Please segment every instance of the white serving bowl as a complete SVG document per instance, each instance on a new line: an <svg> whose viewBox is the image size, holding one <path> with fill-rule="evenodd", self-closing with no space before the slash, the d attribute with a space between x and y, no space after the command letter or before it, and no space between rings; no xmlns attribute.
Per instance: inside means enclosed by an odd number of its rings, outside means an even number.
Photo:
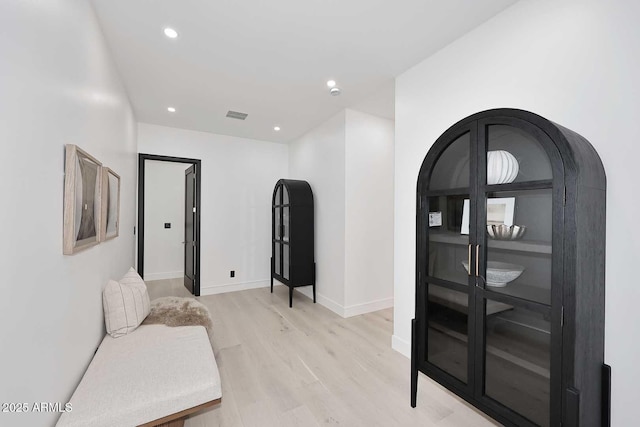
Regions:
<svg viewBox="0 0 640 427"><path fill-rule="evenodd" d="M524 267L520 265L508 263L492 261L488 261L487 265L486 282L487 286L498 287L505 287L510 282L518 278L524 270ZM461 261L464 267L469 273L469 266L467 261Z"/></svg>

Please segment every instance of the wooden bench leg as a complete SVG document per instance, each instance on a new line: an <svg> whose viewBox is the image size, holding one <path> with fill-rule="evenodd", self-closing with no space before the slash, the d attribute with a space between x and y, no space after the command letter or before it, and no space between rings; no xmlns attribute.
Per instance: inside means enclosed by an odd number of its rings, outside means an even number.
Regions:
<svg viewBox="0 0 640 427"><path fill-rule="evenodd" d="M185 419L187 418L185 415L185 417L157 425L156 427L183 427L184 425Z"/></svg>
<svg viewBox="0 0 640 427"><path fill-rule="evenodd" d="M221 403L221 398L219 398L214 400L179 412L144 424L137 426L140 427L183 427L185 419L190 415L201 410Z"/></svg>

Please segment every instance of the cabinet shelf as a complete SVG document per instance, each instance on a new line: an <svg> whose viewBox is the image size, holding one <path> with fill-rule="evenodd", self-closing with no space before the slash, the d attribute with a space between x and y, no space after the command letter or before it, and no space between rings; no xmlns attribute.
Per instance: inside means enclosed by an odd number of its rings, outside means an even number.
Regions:
<svg viewBox="0 0 640 427"><path fill-rule="evenodd" d="M494 301L491 294L499 294L494 297L506 296L533 302L549 306L551 301L549 289L541 288L521 283L513 283L503 287L485 287L485 295L488 299L486 305L486 315L496 314L495 313L513 308L513 306L504 302ZM429 287L429 300L462 313L468 314L468 301L467 294L456 291L438 285Z"/></svg>
<svg viewBox="0 0 640 427"><path fill-rule="evenodd" d="M486 350L491 355L518 366L528 371L533 374L538 375L549 380L550 376L550 370L547 368L531 362L513 353L513 343L506 341L503 346L497 345L493 346L489 345ZM457 340L466 344L468 341L467 336L449 328L445 325L434 322L430 324L432 328ZM526 328L526 325L521 325Z"/></svg>
<svg viewBox="0 0 640 427"><path fill-rule="evenodd" d="M552 254L552 245L546 242L522 240L512 241L487 239L488 247L492 249L496 249L512 251L545 254ZM463 235L453 232L439 232L429 231L429 241L433 242L465 246L469 244L469 239L468 235Z"/></svg>
<svg viewBox="0 0 640 427"><path fill-rule="evenodd" d="M553 187L553 180L536 180L534 181L526 181L516 182L505 184L499 184L487 185L485 188L487 193L502 192L524 191L529 190L545 189L549 189Z"/></svg>

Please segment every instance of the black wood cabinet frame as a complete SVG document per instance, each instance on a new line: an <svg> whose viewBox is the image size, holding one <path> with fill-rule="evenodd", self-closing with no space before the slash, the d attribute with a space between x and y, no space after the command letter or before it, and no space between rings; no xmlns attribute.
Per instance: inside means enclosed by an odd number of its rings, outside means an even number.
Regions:
<svg viewBox="0 0 640 427"><path fill-rule="evenodd" d="M272 246L271 269L271 292L273 292L273 280L275 279L289 287L289 306L292 308L293 288L303 286L312 286L314 304L316 300L316 288L314 250L314 211L313 194L310 186L306 181L282 179L277 182L273 192L272 203Z"/></svg>
<svg viewBox="0 0 640 427"><path fill-rule="evenodd" d="M474 114L453 125L431 147L420 169L417 186L416 231L416 259L415 318L412 323L411 404L416 405L418 371L422 372L505 425L514 426L535 426L534 422L484 394L485 372L485 298L540 313L550 320L550 416L548 426L585 426L608 425L610 372L604 361L604 264L606 177L599 156L589 142L581 136L538 115L523 110L497 109ZM486 199L493 192L522 191L548 188L552 195L552 240L550 305L498 292L484 285L482 274L487 266ZM429 196L456 196L469 194L469 273L467 285L429 276ZM468 295L468 350L466 383L429 362L427 357L428 283ZM539 142L550 160L553 179L486 185L487 130L490 125L506 125L525 131ZM429 182L436 163L452 142L469 132L469 187L429 190ZM479 267L479 275L475 270L476 261Z"/></svg>

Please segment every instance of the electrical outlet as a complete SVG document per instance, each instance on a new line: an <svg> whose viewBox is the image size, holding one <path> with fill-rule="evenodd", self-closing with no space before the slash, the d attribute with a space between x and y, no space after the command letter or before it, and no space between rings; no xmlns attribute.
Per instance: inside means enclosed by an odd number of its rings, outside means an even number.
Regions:
<svg viewBox="0 0 640 427"><path fill-rule="evenodd" d="M236 271L232 270L230 272L230 277L233 278L235 277L235 272Z"/></svg>

